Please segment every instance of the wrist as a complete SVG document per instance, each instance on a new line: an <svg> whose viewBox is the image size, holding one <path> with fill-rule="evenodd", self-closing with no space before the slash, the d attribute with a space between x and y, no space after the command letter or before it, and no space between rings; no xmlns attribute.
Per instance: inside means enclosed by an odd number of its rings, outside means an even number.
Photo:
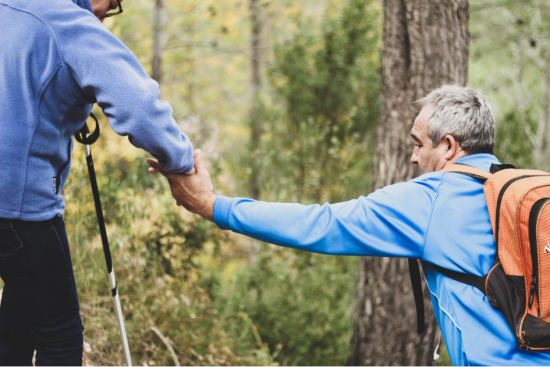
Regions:
<svg viewBox="0 0 550 367"><path fill-rule="evenodd" d="M190 171L184 173L184 175L190 176L191 175L195 175L196 173L196 171L195 167L192 167Z"/></svg>
<svg viewBox="0 0 550 367"><path fill-rule="evenodd" d="M203 218L208 220L212 222L214 222L213 211L214 213L214 205L218 195L213 192L209 192L208 194L203 201L204 203L203 207L201 208L201 212L196 214L200 214Z"/></svg>

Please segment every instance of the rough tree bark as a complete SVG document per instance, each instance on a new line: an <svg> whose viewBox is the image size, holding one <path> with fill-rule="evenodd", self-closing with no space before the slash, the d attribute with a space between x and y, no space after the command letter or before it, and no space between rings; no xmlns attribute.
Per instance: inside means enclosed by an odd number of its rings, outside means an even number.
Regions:
<svg viewBox="0 0 550 367"><path fill-rule="evenodd" d="M260 186L259 177L261 160L259 153L261 143L260 140L262 134L263 128L261 117L261 107L260 94L262 85L261 74L262 52L262 25L260 4L260 0L250 0L249 4L251 31L250 44L251 54L250 58L251 64L251 93L252 97L250 113L250 145L249 145L251 161L250 160L249 192L251 198L259 199L260 191Z"/></svg>
<svg viewBox="0 0 550 367"><path fill-rule="evenodd" d="M154 9L153 38L153 50L152 69L151 78L161 84L163 75L162 64L162 56L166 43L165 26L166 28L165 0L156 0Z"/></svg>
<svg viewBox="0 0 550 367"><path fill-rule="evenodd" d="M417 171L409 162L412 146L410 130L418 109L413 106L413 102L441 85L448 84L466 85L467 61L469 36L467 27L469 15L467 0L384 0L384 19L381 110L372 187L372 191L390 184L411 179ZM410 284L407 259L373 258L361 258L356 308L354 314L354 328L348 365L433 365L433 349L437 343L438 328L433 312L428 292L424 289L427 331L419 337L416 332L415 306Z"/></svg>

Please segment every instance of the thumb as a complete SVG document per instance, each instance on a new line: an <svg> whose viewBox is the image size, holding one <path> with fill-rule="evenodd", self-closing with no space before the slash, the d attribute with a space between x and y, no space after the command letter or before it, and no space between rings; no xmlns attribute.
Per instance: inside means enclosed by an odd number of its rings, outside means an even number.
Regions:
<svg viewBox="0 0 550 367"><path fill-rule="evenodd" d="M156 159L149 158L148 160L147 158L147 162L154 170L159 172L166 177L169 177L167 176L171 174L167 172L162 169L159 163Z"/></svg>
<svg viewBox="0 0 550 367"><path fill-rule="evenodd" d="M195 169L197 174L201 174L208 173L204 165L201 149L198 149L194 151Z"/></svg>

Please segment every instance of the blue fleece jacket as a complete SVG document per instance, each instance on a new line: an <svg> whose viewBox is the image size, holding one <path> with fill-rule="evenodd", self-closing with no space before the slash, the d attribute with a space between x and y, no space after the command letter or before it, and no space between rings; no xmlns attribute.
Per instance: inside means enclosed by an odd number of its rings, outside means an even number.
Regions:
<svg viewBox="0 0 550 367"><path fill-rule="evenodd" d="M97 103L103 110L115 132L128 137L132 144L151 153L165 170L175 173L187 172L194 166L192 146L188 139L179 129L172 116L172 107L166 102L158 99L160 94L158 84L149 77L131 51L101 24L93 14L89 0L0 0L0 217L33 221L45 220L63 212L64 203L61 192L70 170L72 136L82 127L90 112L93 103Z"/></svg>

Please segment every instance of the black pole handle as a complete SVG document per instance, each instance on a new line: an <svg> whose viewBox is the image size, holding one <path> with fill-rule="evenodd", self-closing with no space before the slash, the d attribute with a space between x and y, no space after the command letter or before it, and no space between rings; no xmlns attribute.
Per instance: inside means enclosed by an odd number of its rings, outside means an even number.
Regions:
<svg viewBox="0 0 550 367"><path fill-rule="evenodd" d="M100 134L100 129L99 124L97 119L93 113L90 113L90 117L91 117L95 120L96 126L94 131L91 135L86 122L84 125L74 136L77 141L82 144L89 145L93 144L98 138Z"/></svg>

